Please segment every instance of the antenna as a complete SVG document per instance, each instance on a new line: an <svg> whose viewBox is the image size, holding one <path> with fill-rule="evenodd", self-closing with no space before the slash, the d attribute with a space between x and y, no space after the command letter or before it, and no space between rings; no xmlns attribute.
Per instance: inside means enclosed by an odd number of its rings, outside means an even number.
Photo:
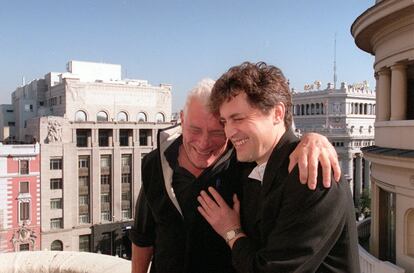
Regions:
<svg viewBox="0 0 414 273"><path fill-rule="evenodd" d="M333 72L334 72L333 77L334 84L334 88L335 90L337 85L337 81L336 64L336 33L335 31L334 42L334 57Z"/></svg>

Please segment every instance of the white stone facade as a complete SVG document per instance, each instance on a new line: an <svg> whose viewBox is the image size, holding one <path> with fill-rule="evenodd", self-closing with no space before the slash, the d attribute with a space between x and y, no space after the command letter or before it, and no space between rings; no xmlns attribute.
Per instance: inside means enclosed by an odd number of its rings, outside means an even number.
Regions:
<svg viewBox="0 0 414 273"><path fill-rule="evenodd" d="M334 146L338 154L343 174L349 181L353 190L356 203L357 203L363 188L369 189L369 163L362 160L362 154L360 148L367 146L374 145L375 97L375 92L369 89L366 83L348 85L342 82L341 88L334 89L333 84L328 84L325 90L320 89L320 82L314 82L318 84L304 86L307 91L301 92L293 92L292 96L293 104L293 114L296 128L301 134L309 132L317 132L327 137Z"/></svg>
<svg viewBox="0 0 414 273"><path fill-rule="evenodd" d="M377 0L375 4L356 19L352 26L351 31L359 48L375 56L374 68L377 81L377 111L375 127L375 142L376 146L363 149L364 154L372 163L371 175L372 187L372 212L370 246L370 252L379 259L390 261L410 272L414 272L414 114L414 2L410 0Z"/></svg>

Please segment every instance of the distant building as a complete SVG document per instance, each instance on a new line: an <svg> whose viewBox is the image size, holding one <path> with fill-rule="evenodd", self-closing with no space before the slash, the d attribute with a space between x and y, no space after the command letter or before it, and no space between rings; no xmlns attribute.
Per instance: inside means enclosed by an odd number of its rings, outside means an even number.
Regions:
<svg viewBox="0 0 414 273"><path fill-rule="evenodd" d="M367 146L374 145L375 97L375 93L370 90L366 83L349 85L342 83L340 88L334 88L333 84L328 84L325 90L320 88L320 82L316 81L314 84L306 85L304 92L293 92L292 98L293 102L293 112L296 129L301 134L309 132L316 132L326 136L331 142L335 148L338 154L341 167L344 177L350 182L354 195L355 204L358 204L363 189L369 189L369 162L364 160L360 149Z"/></svg>
<svg viewBox="0 0 414 273"><path fill-rule="evenodd" d="M171 85L162 84L154 87L144 80L121 79L121 65L70 61L67 66L68 71L64 73L49 72L43 79L35 80L24 86L17 88L12 95L16 124L16 139L25 142L39 141L40 145L41 159L41 249L61 250L90 251L113 255L128 256L129 246L125 234L132 222L135 201L139 192L141 176L141 158L155 148L157 130L170 125L171 109Z"/></svg>
<svg viewBox="0 0 414 273"><path fill-rule="evenodd" d="M4 105L0 105L0 142L7 143L14 143L15 141L15 117L14 112L13 105L12 105L2 104Z"/></svg>
<svg viewBox="0 0 414 273"><path fill-rule="evenodd" d="M361 49L375 56L374 68L377 81L376 95L377 107L375 129L375 146L362 149L365 156L372 164L371 172L372 192L372 212L370 242L369 248L371 253L381 261L389 261L406 270L405 272L414 272L414 137L414 0L377 0L374 5L361 14L354 22L351 29L356 45ZM372 259L364 261L366 268L373 266ZM374 272L390 272L392 271L378 270Z"/></svg>
<svg viewBox="0 0 414 273"><path fill-rule="evenodd" d="M39 149L39 144L29 145L4 145L0 143L0 252L10 252L19 251L40 250L40 170L39 166L40 162Z"/></svg>

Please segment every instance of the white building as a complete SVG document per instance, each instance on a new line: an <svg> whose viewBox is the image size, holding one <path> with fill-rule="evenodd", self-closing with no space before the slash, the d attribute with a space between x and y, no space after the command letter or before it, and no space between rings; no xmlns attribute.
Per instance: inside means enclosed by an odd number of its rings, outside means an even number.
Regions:
<svg viewBox="0 0 414 273"><path fill-rule="evenodd" d="M17 140L26 142L39 141L41 148L41 249L64 250L81 250L123 256L129 247L122 242L126 227L131 224L134 211L134 205L139 191L141 158L156 147L156 134L158 129L170 125L171 109L171 85L152 86L145 80L121 80L121 65L69 61L67 66L68 71L64 73L49 72L43 79L39 79L17 89L12 95L15 114Z"/></svg>
<svg viewBox="0 0 414 273"><path fill-rule="evenodd" d="M351 189L353 190L355 203L358 204L359 199L363 189L369 189L369 162L364 160L360 148L374 144L375 99L375 93L370 90L365 82L364 83L348 85L346 83L342 83L340 88L334 88L334 84L328 84L325 89L321 89L321 84L318 80L312 84L306 85L303 92L293 92L292 96L293 106L293 112L296 129L301 133L312 132L317 132L327 137L336 149L344 176L351 184Z"/></svg>
<svg viewBox="0 0 414 273"><path fill-rule="evenodd" d="M375 146L363 149L364 156L372 163L371 175L372 189L372 212L370 246L370 253L382 261L389 261L405 269L407 273L414 271L414 118L414 0L377 0L374 4L357 18L351 28L357 47L375 56L374 68L377 81L377 109L375 127Z"/></svg>

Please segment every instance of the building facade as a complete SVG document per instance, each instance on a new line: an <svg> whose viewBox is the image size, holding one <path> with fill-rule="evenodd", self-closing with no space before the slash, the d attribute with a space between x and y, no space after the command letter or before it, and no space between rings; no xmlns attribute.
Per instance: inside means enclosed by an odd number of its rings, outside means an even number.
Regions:
<svg viewBox="0 0 414 273"><path fill-rule="evenodd" d="M126 237L126 233L132 222L135 201L139 195L141 158L157 146L156 139L157 130L171 125L171 86L163 84L154 87L144 80L121 80L121 65L92 63L72 61L67 64L68 71L64 73L49 72L43 79L36 80L16 90L12 96L16 114L17 139L24 142L36 141L40 142L41 164L41 249L85 251L97 252L124 257L129 255L129 246Z"/></svg>
<svg viewBox="0 0 414 273"><path fill-rule="evenodd" d="M19 251L40 250L40 167L39 144L29 145L4 145L0 142L0 252L10 252Z"/></svg>
<svg viewBox="0 0 414 273"><path fill-rule="evenodd" d="M0 105L0 142L7 143L14 143L15 141L15 118L13 105L9 104L2 104L4 105Z"/></svg>
<svg viewBox="0 0 414 273"><path fill-rule="evenodd" d="M318 80L312 84L306 85L303 92L292 92L293 109L293 113L296 129L299 133L317 132L327 137L336 149L344 176L349 182L353 191L355 204L358 205L359 200L363 190L369 190L369 162L362 157L361 148L367 146L374 145L375 98L375 93L367 86L366 82L362 83L349 85L342 83L340 88L334 88L334 85L329 83L325 89L321 89L321 84Z"/></svg>
<svg viewBox="0 0 414 273"><path fill-rule="evenodd" d="M410 272L414 272L414 114L414 2L410 0L377 0L373 6L367 10L356 19L351 28L357 47L375 56L374 70L377 82L376 95L377 107L375 127L375 146L363 149L363 153L372 163L371 179L372 183L372 212L370 246L370 252L379 259L390 261Z"/></svg>

